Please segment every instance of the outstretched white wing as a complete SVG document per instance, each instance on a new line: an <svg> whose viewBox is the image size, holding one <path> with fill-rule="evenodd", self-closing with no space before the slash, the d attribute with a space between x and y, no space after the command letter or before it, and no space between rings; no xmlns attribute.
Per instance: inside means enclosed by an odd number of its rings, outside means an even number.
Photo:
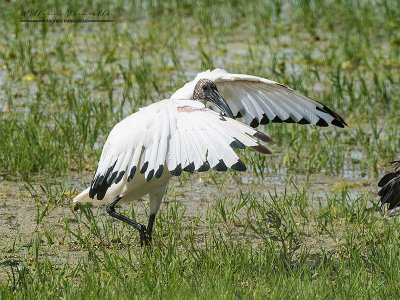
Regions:
<svg viewBox="0 0 400 300"><path fill-rule="evenodd" d="M243 172L246 168L232 148L241 148L250 147L262 153L270 153L268 149L257 142L253 136L267 142L271 142L270 138L264 134L246 125L232 119L223 117L218 113L208 109L200 102L188 100L175 100L171 99L158 102L142 109L123 120L114 127L105 143L97 170L90 187L89 196L93 199L97 194L97 199L101 200L112 183L117 183L123 179L129 181L141 173L149 182L153 177L158 178L167 171L176 176L180 175L182 171L206 171L211 168L221 172L230 168Z"/></svg>
<svg viewBox="0 0 400 300"><path fill-rule="evenodd" d="M280 122L306 124L312 124L320 126L327 126L331 124L341 127L347 125L343 119L337 114L322 104L282 84L260 77L242 74L231 74L222 69L216 69L212 71L207 71L197 74L196 78L174 93L170 98L177 99L192 99L194 89L198 80L202 78L206 78L213 81L217 86L220 93L225 100L236 117L243 117L244 121L253 127L271 122Z"/></svg>

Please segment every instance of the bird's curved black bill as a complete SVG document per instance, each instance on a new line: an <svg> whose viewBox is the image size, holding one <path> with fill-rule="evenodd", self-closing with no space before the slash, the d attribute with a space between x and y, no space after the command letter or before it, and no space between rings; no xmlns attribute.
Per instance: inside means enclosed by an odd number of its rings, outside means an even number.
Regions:
<svg viewBox="0 0 400 300"><path fill-rule="evenodd" d="M220 94L216 88L212 89L211 88L207 94L206 92L206 100L211 102L216 106L227 116L231 118L234 118L234 116L230 108L224 99Z"/></svg>

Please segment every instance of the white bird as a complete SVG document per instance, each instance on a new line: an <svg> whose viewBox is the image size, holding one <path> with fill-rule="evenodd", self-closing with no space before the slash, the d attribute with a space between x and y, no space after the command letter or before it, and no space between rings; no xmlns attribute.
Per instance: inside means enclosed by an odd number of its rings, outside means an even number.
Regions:
<svg viewBox="0 0 400 300"><path fill-rule="evenodd" d="M270 121L328 126L329 123L343 128L347 124L341 117L325 106L281 84L259 77L241 74L231 74L221 69L216 70L199 73L196 78L174 93L170 99L160 101L143 108L116 124L110 133L104 146L96 172L90 186L74 198L74 202L90 202L95 206L107 204L106 210L108 214L129 224L139 231L141 244L150 242L154 220L160 206L166 186L172 176L179 176L181 172L206 171L211 168L218 171L224 171L228 168L244 172L246 168L232 148L242 149L248 147L265 154L271 153L268 149L256 141L255 138L268 142L273 142L268 136L252 128ZM114 207L118 203L128 203L147 194L150 196L150 215L147 227L116 212ZM220 113L207 109L201 101L208 101L217 107ZM241 116L248 126L233 119Z"/></svg>

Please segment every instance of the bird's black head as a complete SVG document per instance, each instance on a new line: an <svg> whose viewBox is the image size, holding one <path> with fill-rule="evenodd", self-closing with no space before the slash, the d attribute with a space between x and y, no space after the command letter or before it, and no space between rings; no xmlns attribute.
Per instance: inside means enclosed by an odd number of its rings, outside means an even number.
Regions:
<svg viewBox="0 0 400 300"><path fill-rule="evenodd" d="M195 87L193 95L193 100L204 100L212 102L215 105L227 116L234 119L233 113L224 99L220 94L214 82L208 79L203 78L198 81Z"/></svg>

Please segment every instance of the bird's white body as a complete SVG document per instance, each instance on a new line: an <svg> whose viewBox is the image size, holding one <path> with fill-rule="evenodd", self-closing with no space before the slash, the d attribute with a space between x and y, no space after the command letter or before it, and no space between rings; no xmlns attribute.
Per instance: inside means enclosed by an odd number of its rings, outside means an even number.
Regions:
<svg viewBox="0 0 400 300"><path fill-rule="evenodd" d="M103 197L90 197L88 188L74 198L74 202L91 202L95 206L111 203L117 196L122 197L120 203L129 202L142 197L146 194L150 194L150 213L157 212L166 186L172 176L171 172L179 165L181 169L190 168L197 171L206 161L210 168L218 166L222 160L227 167L235 166L240 160L236 154L230 146L231 143L237 141L246 146L260 146L257 141L250 137L258 132L250 127L235 120L223 117L219 114L204 107L201 102L190 100L167 99L145 107L116 124L110 133L104 146L95 178L103 174L114 164L114 168L106 177L111 178L112 174L116 173L112 182ZM128 180L131 168L136 168L135 174L132 180ZM161 176L157 176L157 170L163 165L163 170ZM142 168L147 163L147 169Z"/></svg>
<svg viewBox="0 0 400 300"><path fill-rule="evenodd" d="M215 89L224 100L232 117L243 117L244 122L254 127L270 122L282 122L306 124L314 124L327 127L329 123L343 128L346 124L342 118L325 106L281 84L259 77L242 74L231 74L221 69L199 73L196 78L174 93L170 99L160 101L143 108L116 124L110 133L104 146L97 170L90 187L75 197L74 202L90 202L96 205L113 203L114 199L121 198L120 203L129 202L150 194L150 214L155 215L159 208L166 186L173 175L179 176L182 170L190 172L196 171L207 171L210 167L222 172L229 168L244 172L245 167L233 149L250 147L262 153L271 153L256 141L255 137L267 142L271 141L267 136L247 125L206 108L200 101L191 100L197 92L202 79L212 84L199 92L210 92L210 87Z"/></svg>

